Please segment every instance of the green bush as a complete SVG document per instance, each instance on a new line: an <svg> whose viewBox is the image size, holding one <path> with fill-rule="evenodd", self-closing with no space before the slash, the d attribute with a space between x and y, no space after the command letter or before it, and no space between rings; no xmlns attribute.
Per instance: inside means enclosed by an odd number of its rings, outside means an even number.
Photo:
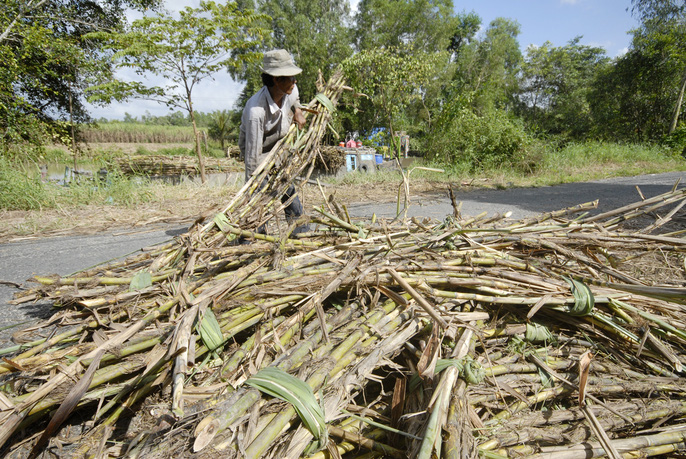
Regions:
<svg viewBox="0 0 686 459"><path fill-rule="evenodd" d="M452 113L445 113L437 123L427 143L427 150L429 157L443 162L447 164L464 163L471 171L486 170L514 164L521 159L521 155L525 148L531 141L530 136L525 132L523 124L519 120L512 118L502 111L494 111L482 116L475 113L470 108L462 108Z"/></svg>
<svg viewBox="0 0 686 459"><path fill-rule="evenodd" d="M670 149L686 158L686 124L681 123L673 132L664 138L663 143Z"/></svg>

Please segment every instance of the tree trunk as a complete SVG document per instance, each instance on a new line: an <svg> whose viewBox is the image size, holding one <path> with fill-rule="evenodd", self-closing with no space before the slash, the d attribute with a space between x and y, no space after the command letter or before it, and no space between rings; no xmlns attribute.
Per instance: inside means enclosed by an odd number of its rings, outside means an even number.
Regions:
<svg viewBox="0 0 686 459"><path fill-rule="evenodd" d="M669 130L669 134L672 134L676 128L681 111L681 107L683 102L684 96L686 89L686 71L685 71L681 81L679 95L676 102L671 124Z"/></svg>
<svg viewBox="0 0 686 459"><path fill-rule="evenodd" d="M194 111L191 104L189 98L189 103L190 109L189 111L191 118L193 128L195 143L195 147L199 165L201 179L201 183L204 184L206 180L204 161L202 154L200 135L200 132L198 132L197 125L195 119Z"/></svg>

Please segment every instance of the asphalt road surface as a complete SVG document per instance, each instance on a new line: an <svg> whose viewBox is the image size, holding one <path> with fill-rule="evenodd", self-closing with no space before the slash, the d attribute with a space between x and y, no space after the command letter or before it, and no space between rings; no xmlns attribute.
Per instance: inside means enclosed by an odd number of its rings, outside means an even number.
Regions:
<svg viewBox="0 0 686 459"><path fill-rule="evenodd" d="M7 303L19 289L34 285L26 281L32 276L55 274L65 276L139 251L143 248L167 241L187 230L178 226L169 228L83 236L47 238L0 244L0 349L10 345L9 340L17 325L27 325L50 316L51 310L49 303L28 303L21 305L11 305ZM679 181L679 188L686 186L686 172L665 173L535 188L518 188L502 190L478 190L456 194L456 200L462 203L461 211L463 216L474 216L486 211L489 215L502 214L509 211L512 219L519 219L592 201L599 200L598 212L603 212L624 206L640 200L636 187L648 198L667 192ZM412 197L407 216L443 218L454 213L447 192L438 192L432 196ZM379 217L395 217L396 203L382 204L374 203L349 205L349 212L356 217L369 217L374 213Z"/></svg>

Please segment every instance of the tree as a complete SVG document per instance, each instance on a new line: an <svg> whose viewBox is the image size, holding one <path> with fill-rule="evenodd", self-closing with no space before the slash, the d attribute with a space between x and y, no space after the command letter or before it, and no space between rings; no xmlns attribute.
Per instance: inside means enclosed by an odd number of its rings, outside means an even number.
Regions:
<svg viewBox="0 0 686 459"><path fill-rule="evenodd" d="M415 102L421 102L426 92L424 88L429 84L438 67L446 60L445 52L428 54L393 48L377 48L360 51L342 63L347 79L355 90L363 93L367 96L360 102L367 105L367 113L374 117L366 119L368 131L380 125L386 126L391 137L393 139L399 117L404 116L411 105Z"/></svg>
<svg viewBox="0 0 686 459"><path fill-rule="evenodd" d="M228 153L225 148L225 142L232 132L231 113L227 110L216 110L209 116L211 116L208 133L211 138L215 140L219 140L221 144L221 149L228 155Z"/></svg>
<svg viewBox="0 0 686 459"><path fill-rule="evenodd" d="M258 11L271 17L272 41L273 47L286 49L292 54L297 65L303 69L303 73L298 77L298 87L303 101L309 101L316 93L315 83L320 69L326 76L351 54L349 20L350 12L348 0L323 0L319 1L303 0L260 0Z"/></svg>
<svg viewBox="0 0 686 459"><path fill-rule="evenodd" d="M40 145L50 135L59 137L64 136L70 119L76 122L90 120L83 103L83 89L97 79L110 79L113 70L108 56L99 49L99 44L86 38L86 34L100 30L119 30L126 21L125 10L131 8L139 10L156 7L158 0L103 0L98 2L61 0L4 0L0 5L0 115L0 141L6 154L11 145L28 142Z"/></svg>
<svg viewBox="0 0 686 459"><path fill-rule="evenodd" d="M676 128L680 115L686 89L686 3L682 0L632 0L633 11L643 22L643 33L648 36L654 34L657 40L668 36L671 43L667 46L670 58L675 66L681 68L681 72L675 72L680 75L677 93L668 133L671 134Z"/></svg>
<svg viewBox="0 0 686 459"><path fill-rule="evenodd" d="M520 68L522 57L517 39L520 29L518 22L503 18L497 18L489 24L482 37L462 46L456 61L456 67L453 86L447 98L451 98L458 94L469 93L474 109L483 114L495 109L505 109L512 105L518 86L517 76Z"/></svg>
<svg viewBox="0 0 686 459"><path fill-rule="evenodd" d="M595 127L603 137L639 140L662 140L665 135L673 132L681 116L686 79L686 35L684 9L676 7L668 10L645 11L640 18L644 21L640 27L632 31L633 37L629 52L617 59L612 68L599 74L591 99ZM660 2L669 5L674 2Z"/></svg>
<svg viewBox="0 0 686 459"><path fill-rule="evenodd" d="M453 33L450 39L448 50L451 54L452 60L457 60L462 50L473 41L481 26L481 19L475 12L465 13L464 12L458 14L456 18L456 25Z"/></svg>
<svg viewBox="0 0 686 459"><path fill-rule="evenodd" d="M218 4L212 1L201 1L198 8L185 7L176 18L167 13L143 18L133 22L129 30L121 33L100 33L90 36L104 41L106 47L116 51L114 57L117 66L133 68L139 76L150 75L163 78L167 81L167 86L148 86L140 82L113 81L89 88L90 100L108 103L113 99L122 100L132 97L150 99L188 112L192 124L202 180L205 181L204 169L192 95L197 84L221 70L238 68L244 62L257 62L261 55L255 52L247 52L261 41L266 32L258 23L265 18L248 10L239 10L235 2Z"/></svg>
<svg viewBox="0 0 686 459"><path fill-rule="evenodd" d="M451 0L361 0L358 5L358 10L355 16L355 37L354 42L358 51L385 47L392 48L405 48L422 53L426 53L437 50L442 51L448 49L453 31L457 25Z"/></svg>
<svg viewBox="0 0 686 459"><path fill-rule="evenodd" d="M602 68L610 63L602 48L586 46L579 44L581 37L576 37L563 47L554 47L549 41L538 47L532 46L527 49L527 54L521 68L519 97L520 103L520 112L530 124L548 133L555 134L565 134L579 139L591 133L592 123L589 94L593 87L594 80Z"/></svg>

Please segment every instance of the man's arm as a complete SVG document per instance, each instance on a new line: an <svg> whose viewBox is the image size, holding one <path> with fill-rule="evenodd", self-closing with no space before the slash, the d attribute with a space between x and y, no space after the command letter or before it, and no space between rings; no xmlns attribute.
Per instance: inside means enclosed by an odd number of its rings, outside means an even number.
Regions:
<svg viewBox="0 0 686 459"><path fill-rule="evenodd" d="M303 112L300 108L301 107L295 107L294 110L294 120L298 127L301 129L305 126L306 121Z"/></svg>
<svg viewBox="0 0 686 459"><path fill-rule="evenodd" d="M306 122L303 111L302 112L301 107L299 95L299 91L297 85L295 85L293 91L292 95L295 99L293 105L294 118L293 119L297 125L301 130L305 126L305 122Z"/></svg>

